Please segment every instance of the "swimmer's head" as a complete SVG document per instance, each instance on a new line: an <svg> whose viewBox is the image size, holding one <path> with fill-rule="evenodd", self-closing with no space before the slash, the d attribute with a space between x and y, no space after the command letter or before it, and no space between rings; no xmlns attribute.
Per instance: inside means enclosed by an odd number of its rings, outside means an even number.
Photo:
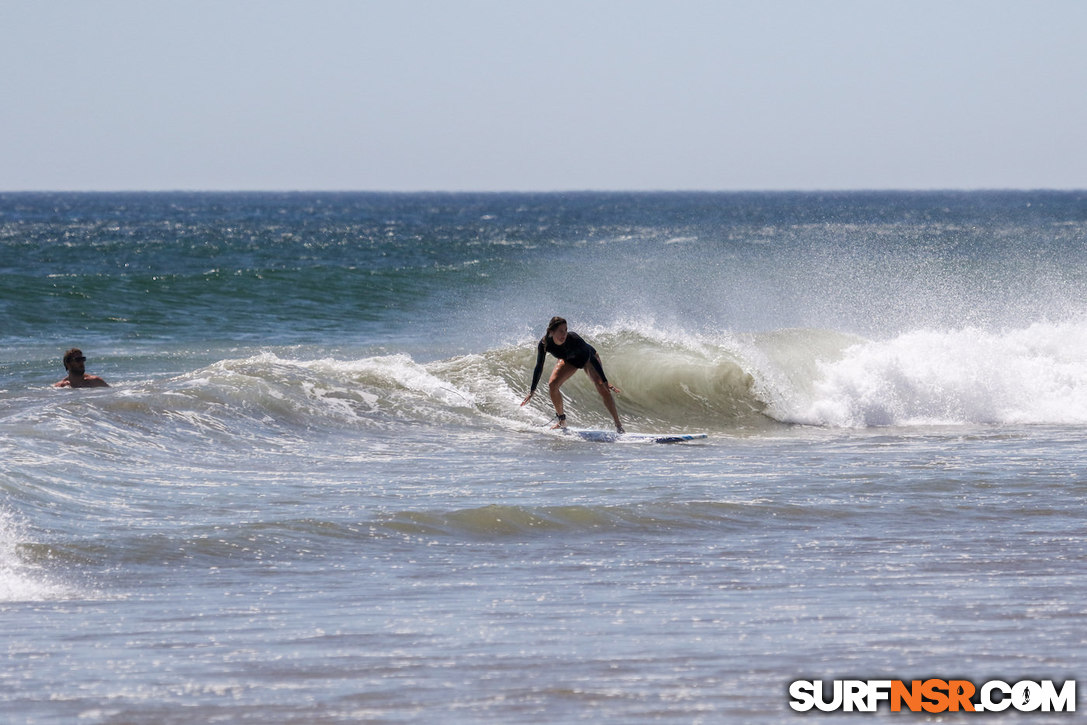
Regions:
<svg viewBox="0 0 1087 725"><path fill-rule="evenodd" d="M72 348L66 352L63 359L63 363L66 370L71 370L73 363L78 363L81 368L86 359L82 352L79 348Z"/></svg>

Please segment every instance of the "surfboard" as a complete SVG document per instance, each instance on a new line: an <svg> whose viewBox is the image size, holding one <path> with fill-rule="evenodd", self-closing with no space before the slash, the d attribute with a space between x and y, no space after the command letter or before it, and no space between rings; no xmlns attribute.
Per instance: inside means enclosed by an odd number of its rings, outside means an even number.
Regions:
<svg viewBox="0 0 1087 725"><path fill-rule="evenodd" d="M630 442L677 443L707 438L709 434L703 433L662 434L638 433L625 433L621 434L614 431L567 428L559 429L566 435L575 436L587 441L600 442Z"/></svg>

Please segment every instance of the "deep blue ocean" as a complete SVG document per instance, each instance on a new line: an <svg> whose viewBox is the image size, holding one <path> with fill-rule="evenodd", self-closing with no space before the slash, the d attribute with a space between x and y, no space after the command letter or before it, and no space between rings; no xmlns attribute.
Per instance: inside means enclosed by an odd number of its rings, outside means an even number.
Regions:
<svg viewBox="0 0 1087 725"><path fill-rule="evenodd" d="M788 683L801 679L1077 679L1087 662L1087 192L993 192L428 194L270 193L0 193L0 653L0 712L14 723L372 722L779 722L808 717L789 708ZM537 342L555 314L598 349L628 432L709 434L688 444L592 443L553 431L546 385L525 408ZM563 389L571 426L606 429L611 421L587 376L579 373ZM65 349L78 346L109 389L57 389ZM884 710L876 715L823 715L819 720L916 719Z"/></svg>

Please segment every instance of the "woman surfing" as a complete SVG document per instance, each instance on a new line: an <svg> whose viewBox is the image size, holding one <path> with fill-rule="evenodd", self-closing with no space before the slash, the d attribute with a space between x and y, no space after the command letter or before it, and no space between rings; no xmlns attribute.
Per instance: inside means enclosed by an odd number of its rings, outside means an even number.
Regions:
<svg viewBox="0 0 1087 725"><path fill-rule="evenodd" d="M554 428L566 428L566 419L560 387L579 369L583 369L594 383L614 421L617 433L624 433L612 394L622 392L608 382L597 351L576 333L569 332L566 320L557 316L551 319L545 335L539 342L537 348L537 359L533 375L530 391L520 406L526 405L533 397L541 376L546 355L550 353L559 359L548 381L549 391L557 416L558 421Z"/></svg>

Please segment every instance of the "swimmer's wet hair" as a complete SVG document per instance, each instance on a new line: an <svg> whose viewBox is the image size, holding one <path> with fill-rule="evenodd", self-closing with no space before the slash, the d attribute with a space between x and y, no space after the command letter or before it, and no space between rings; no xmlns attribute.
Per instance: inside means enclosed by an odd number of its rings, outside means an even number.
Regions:
<svg viewBox="0 0 1087 725"><path fill-rule="evenodd" d="M66 370L68 370L73 359L84 356L82 352L79 348L72 348L66 352L63 358L63 363Z"/></svg>

